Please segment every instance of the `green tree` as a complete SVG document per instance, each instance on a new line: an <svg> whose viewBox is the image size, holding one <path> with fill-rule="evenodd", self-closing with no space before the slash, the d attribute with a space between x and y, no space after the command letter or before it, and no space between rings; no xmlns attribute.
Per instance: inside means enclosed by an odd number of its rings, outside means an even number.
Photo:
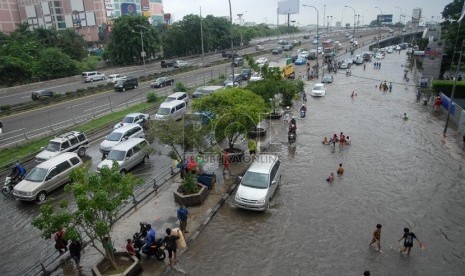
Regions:
<svg viewBox="0 0 465 276"><path fill-rule="evenodd" d="M126 15L115 19L107 48L105 53L105 57L110 59L113 64L118 65L142 64L141 49L142 51L142 41L140 33L142 32L144 50L146 53L146 59L155 55L160 49L159 35L154 27L149 24L147 18L140 16L127 16Z"/></svg>
<svg viewBox="0 0 465 276"><path fill-rule="evenodd" d="M208 111L215 115L212 124L214 127L214 133L216 141L220 142L224 139L228 140L229 150L232 151L236 142L239 137L246 137L247 133L260 122L267 110L264 100L259 96L249 90L238 88L231 88L216 92L209 96L200 98L195 100L192 105L193 110L198 111Z"/></svg>
<svg viewBox="0 0 465 276"><path fill-rule="evenodd" d="M76 204L76 208L71 208L66 201L61 202L59 209L56 209L47 203L40 208L41 214L32 221L33 226L42 231L42 237L49 240L55 231L66 228L66 239L76 239L79 233L83 233L90 238L90 245L94 248L107 259L114 269L118 270L113 251L108 246L104 246L107 239L111 240L111 228L117 217L119 208L132 194L134 188L140 181L136 180L132 174L120 174L118 164L114 162L112 168L103 167L99 173L93 172L89 172L89 167L85 166L80 168L74 169L71 174L71 179L73 183L66 185L65 190L73 195Z"/></svg>
<svg viewBox="0 0 465 276"><path fill-rule="evenodd" d="M87 52L85 51L86 43L83 37L72 28L67 29L58 31L58 34L56 47L62 50L62 52L67 54L73 59L77 61L82 61L87 56Z"/></svg>
<svg viewBox="0 0 465 276"><path fill-rule="evenodd" d="M31 77L32 73L31 66L27 66L29 65L21 59L17 57L9 56L0 56L0 84L12 85L20 83L25 82Z"/></svg>
<svg viewBox="0 0 465 276"><path fill-rule="evenodd" d="M60 78L75 75L78 73L78 68L76 62L72 60L69 56L63 53L59 49L55 48L48 48L43 50L40 54L34 69L34 75L42 79L49 79Z"/></svg>

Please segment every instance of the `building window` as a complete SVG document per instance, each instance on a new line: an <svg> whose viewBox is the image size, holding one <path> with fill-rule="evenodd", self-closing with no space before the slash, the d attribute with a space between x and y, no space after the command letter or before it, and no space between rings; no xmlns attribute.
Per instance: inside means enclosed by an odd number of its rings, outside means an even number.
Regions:
<svg viewBox="0 0 465 276"><path fill-rule="evenodd" d="M56 7L60 7L60 1L54 1L54 6Z"/></svg>
<svg viewBox="0 0 465 276"><path fill-rule="evenodd" d="M56 8L55 11L56 14L61 14L61 8Z"/></svg>
<svg viewBox="0 0 465 276"><path fill-rule="evenodd" d="M63 16L59 15L57 16L56 17L56 21L64 21Z"/></svg>

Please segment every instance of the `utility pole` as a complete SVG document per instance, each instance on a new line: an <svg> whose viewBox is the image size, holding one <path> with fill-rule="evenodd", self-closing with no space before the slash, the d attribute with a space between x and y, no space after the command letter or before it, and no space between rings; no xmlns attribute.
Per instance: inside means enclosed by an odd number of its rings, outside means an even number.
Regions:
<svg viewBox="0 0 465 276"><path fill-rule="evenodd" d="M200 27L201 39L201 43L202 59L202 67L204 67L204 49L203 32L203 22L201 10L201 5L200 7Z"/></svg>

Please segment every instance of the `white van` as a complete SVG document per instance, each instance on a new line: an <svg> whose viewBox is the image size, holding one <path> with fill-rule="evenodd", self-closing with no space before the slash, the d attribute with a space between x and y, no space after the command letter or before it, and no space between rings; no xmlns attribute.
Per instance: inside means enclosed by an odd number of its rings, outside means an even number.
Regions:
<svg viewBox="0 0 465 276"><path fill-rule="evenodd" d="M149 155L143 149L149 146L148 142L144 139L140 138L129 138L129 139L115 146L109 153L106 159L99 163L96 170L100 170L102 167L106 166L111 168L114 161L117 162L120 168L120 173L124 174L135 166L142 162L148 163Z"/></svg>
<svg viewBox="0 0 465 276"><path fill-rule="evenodd" d="M13 194L16 199L23 201L33 201L35 200L39 202L45 201L49 193L67 183L72 169L83 165L83 163L76 153L65 152L39 164L30 171L23 180L14 187Z"/></svg>
<svg viewBox="0 0 465 276"><path fill-rule="evenodd" d="M113 130L114 131L107 135L100 145L100 151L105 157L109 153L112 148L118 144L130 138L145 138L145 134L143 128L138 124L126 124L117 129Z"/></svg>
<svg viewBox="0 0 465 276"><path fill-rule="evenodd" d="M259 211L265 211L268 209L269 203L277 188L281 181L281 170L279 157L275 155L266 154L262 154L257 156L257 157L242 178L240 178L241 181L237 189L234 202L237 208Z"/></svg>
<svg viewBox="0 0 465 276"><path fill-rule="evenodd" d="M224 89L224 86L204 86L197 88L195 92L193 93L192 98L199 98L208 95L210 95L215 92L221 89Z"/></svg>
<svg viewBox="0 0 465 276"><path fill-rule="evenodd" d="M174 100L182 100L186 102L186 104L188 103L189 99L188 94L185 92L176 92L168 96L167 97L164 102L170 102Z"/></svg>
<svg viewBox="0 0 465 276"><path fill-rule="evenodd" d="M169 102L165 102L160 105L159 109L155 115L155 120L163 120L171 118L172 119L176 120L181 119L184 114L186 113L187 109L187 105L185 101L181 100L174 100Z"/></svg>

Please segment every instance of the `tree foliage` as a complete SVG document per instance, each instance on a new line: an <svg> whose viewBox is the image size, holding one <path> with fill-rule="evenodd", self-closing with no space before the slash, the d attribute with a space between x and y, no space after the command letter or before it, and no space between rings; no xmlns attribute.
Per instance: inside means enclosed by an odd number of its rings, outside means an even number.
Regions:
<svg viewBox="0 0 465 276"><path fill-rule="evenodd" d="M115 19L109 39L109 43L106 50L105 56L110 59L113 64L118 65L123 65L142 64L143 60L141 56L142 46L142 41L143 39L144 49L146 53L146 59L154 56L160 50L159 34L153 26L149 24L147 18L140 16L133 16L125 15ZM141 31L142 33L142 39L141 39Z"/></svg>
<svg viewBox="0 0 465 276"><path fill-rule="evenodd" d="M458 63L459 56L458 51L460 51L462 42L465 38L465 28L463 22L459 33L459 23L456 21L459 19L464 4L464 0L455 0L449 4L445 6L443 12L441 13L445 21L441 23L441 27L443 36L446 42L444 48L444 54L442 64L441 72L448 70Z"/></svg>
<svg viewBox="0 0 465 276"><path fill-rule="evenodd" d="M77 205L72 209L66 202L62 202L59 209L56 209L47 203L40 208L41 214L32 221L34 226L42 231L42 236L47 239L51 237L53 233L60 229L66 229L66 239L76 239L79 233L83 233L90 238L90 244L110 262L115 269L118 269L113 252L108 246L104 246L108 239L111 241L111 227L117 217L120 205L131 196L135 185L139 183L131 174L122 175L119 171L119 167L115 161L112 168L103 167L99 173L93 172L89 172L89 166L81 167L73 170L71 174L72 184L68 184L65 188L66 191L71 193Z"/></svg>
<svg viewBox="0 0 465 276"><path fill-rule="evenodd" d="M235 143L239 137L246 137L247 133L260 122L267 110L264 100L253 92L242 88L229 88L214 93L207 97L203 97L195 100L192 105L193 110L198 111L208 111L215 115L212 123L214 130L215 139L220 142L224 139L228 140L229 149L233 149Z"/></svg>
<svg viewBox="0 0 465 276"><path fill-rule="evenodd" d="M78 68L75 61L72 60L69 56L65 54L57 48L47 48L42 50L35 65L34 71L34 75L42 79L49 79L60 78L75 75L79 73Z"/></svg>

